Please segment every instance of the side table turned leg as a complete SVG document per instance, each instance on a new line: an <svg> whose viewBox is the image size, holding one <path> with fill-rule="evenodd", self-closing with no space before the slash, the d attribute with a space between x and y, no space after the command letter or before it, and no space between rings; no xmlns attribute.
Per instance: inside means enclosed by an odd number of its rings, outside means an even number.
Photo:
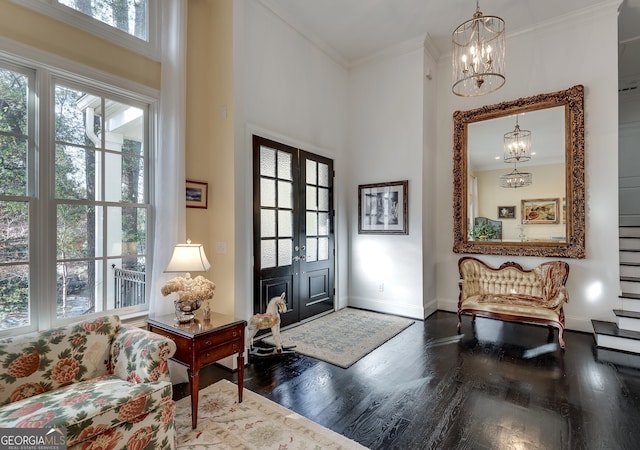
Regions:
<svg viewBox="0 0 640 450"><path fill-rule="evenodd" d="M237 359L238 369L238 400L241 404L243 400L243 392L244 370L244 353L240 352Z"/></svg>
<svg viewBox="0 0 640 450"><path fill-rule="evenodd" d="M192 422L192 427L194 430L197 426L198 400L199 400L199 371L195 372L188 370L189 379L191 396Z"/></svg>

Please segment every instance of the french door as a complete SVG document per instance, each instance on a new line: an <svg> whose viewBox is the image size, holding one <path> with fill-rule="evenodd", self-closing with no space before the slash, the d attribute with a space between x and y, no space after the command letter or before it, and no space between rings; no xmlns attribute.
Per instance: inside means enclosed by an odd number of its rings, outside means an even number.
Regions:
<svg viewBox="0 0 640 450"><path fill-rule="evenodd" d="M254 265L254 313L264 313L270 299L285 292L289 311L281 316L281 326L289 325L332 309L334 305L334 259L333 160L253 135L253 174L254 198L253 205Z"/></svg>

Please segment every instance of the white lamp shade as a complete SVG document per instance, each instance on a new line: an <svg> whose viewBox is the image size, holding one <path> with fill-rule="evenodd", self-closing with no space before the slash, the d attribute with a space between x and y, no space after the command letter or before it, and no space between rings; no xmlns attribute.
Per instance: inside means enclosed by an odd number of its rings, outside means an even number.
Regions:
<svg viewBox="0 0 640 450"><path fill-rule="evenodd" d="M205 254L202 244L188 244L177 244L173 252L170 262L164 272L202 272L207 271L212 267Z"/></svg>

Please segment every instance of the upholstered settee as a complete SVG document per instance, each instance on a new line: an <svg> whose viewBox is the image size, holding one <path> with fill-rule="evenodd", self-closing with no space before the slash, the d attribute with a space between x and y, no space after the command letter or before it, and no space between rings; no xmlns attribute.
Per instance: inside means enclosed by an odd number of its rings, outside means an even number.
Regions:
<svg viewBox="0 0 640 450"><path fill-rule="evenodd" d="M565 348L564 336L565 320L563 306L569 300L565 284L569 273L569 265L562 261L549 261L527 271L515 262L507 262L494 269L475 257L463 257L458 261L459 274L458 329L460 329L463 314L471 315L474 321L476 316L481 316L503 320L543 325L548 325L551 334L557 327L559 346Z"/></svg>
<svg viewBox="0 0 640 450"><path fill-rule="evenodd" d="M172 449L176 445L174 419L175 408L167 360L175 353L176 345L170 340L142 329L123 325L118 316L106 316L49 330L0 339L0 428L67 428L67 448L80 449L141 449L145 448Z"/></svg>

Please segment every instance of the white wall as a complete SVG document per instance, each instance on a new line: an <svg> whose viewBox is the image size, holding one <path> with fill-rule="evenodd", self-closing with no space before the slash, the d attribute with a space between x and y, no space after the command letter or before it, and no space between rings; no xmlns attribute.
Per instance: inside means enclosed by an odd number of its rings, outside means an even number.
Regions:
<svg viewBox="0 0 640 450"><path fill-rule="evenodd" d="M359 65L350 71L348 99L349 178L346 185L348 202L350 246L349 283L349 305L418 318L424 318L423 289L423 176L424 80L423 72L425 57L424 46L421 42L415 49ZM397 181L408 179L408 235L384 235L358 234L358 206L357 199L358 185L364 184Z"/></svg>
<svg viewBox="0 0 640 450"><path fill-rule="evenodd" d="M640 225L640 175L640 128L640 91L620 93L619 118L619 191L620 225Z"/></svg>
<svg viewBox="0 0 640 450"><path fill-rule="evenodd" d="M438 308L455 312L457 305L457 260L463 255L453 254L452 168L453 122L452 115L455 110L466 110L541 93L565 89L577 84L585 85L586 191L586 260L568 259L570 273L567 285L571 300L565 309L567 328L592 332L590 319L615 320L611 309L619 307L618 230L617 180L618 160L617 154L618 132L617 59L617 5L613 2L565 20L552 22L529 31L507 36L507 81L504 87L494 93L478 98L458 98L445 86L451 78L451 66L447 56L440 59L437 76L442 82L438 92L438 197L437 214L440 219L437 225L437 286ZM498 264L509 258L529 268L542 262L543 258L523 257L479 256L489 264Z"/></svg>
<svg viewBox="0 0 640 450"><path fill-rule="evenodd" d="M347 119L347 71L258 2L251 0L234 1L234 39L235 147L236 205L241 205L236 208L236 290L235 313L237 317L249 317L252 313L253 272L252 263L252 148L251 135L255 133L333 159L337 175L335 182L336 224L336 251L337 307L346 306L347 274L347 240L345 202L345 150Z"/></svg>
<svg viewBox="0 0 640 450"><path fill-rule="evenodd" d="M584 84L586 95L586 215L587 259L568 261L571 267L568 284L571 300L566 309L567 327L592 332L590 319L613 320L612 309L618 307L617 168L618 119L617 90L617 62L617 14L615 2L507 38L507 84L496 92L480 98L459 98L450 93L450 63L447 54L440 58L430 81L424 77L433 61L422 47L363 63L347 71L258 3L246 0L234 3L235 106L236 194L236 222L239 228L236 238L236 316L249 316L252 290L251 245L251 144L249 138L252 131L332 157L336 161L337 246L338 307L350 305L421 318L433 309L434 297L439 309L455 311L457 299L457 260L463 255L453 254L452 167L453 112ZM357 231L357 188L358 184L409 179L409 236L359 235ZM528 268L542 262L543 258L480 256L489 263L496 264L512 258Z"/></svg>

